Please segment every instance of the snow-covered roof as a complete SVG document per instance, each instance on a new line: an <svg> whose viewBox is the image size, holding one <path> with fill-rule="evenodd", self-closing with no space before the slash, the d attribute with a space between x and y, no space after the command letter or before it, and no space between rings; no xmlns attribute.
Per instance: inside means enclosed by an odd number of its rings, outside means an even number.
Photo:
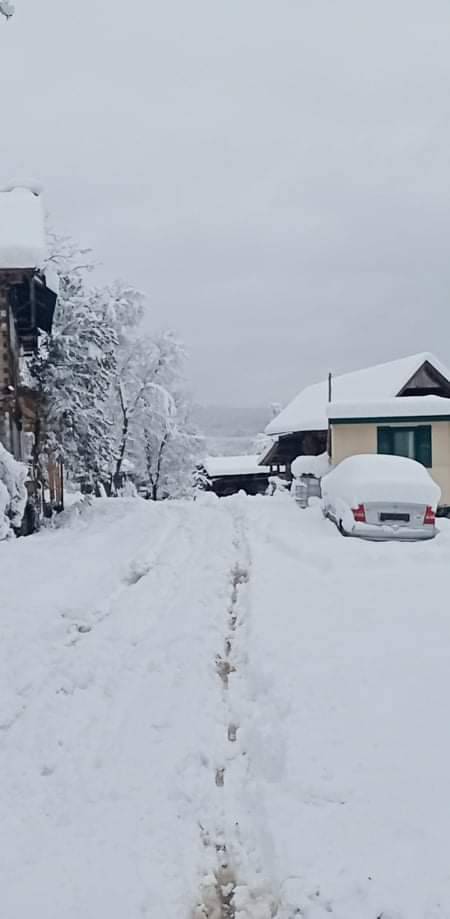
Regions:
<svg viewBox="0 0 450 919"><path fill-rule="evenodd" d="M330 420L356 419L434 417L450 417L450 398L429 395L427 396L394 398L389 400L356 402L346 401L330 403L328 407L328 416Z"/></svg>
<svg viewBox="0 0 450 919"><path fill-rule="evenodd" d="M39 268L43 266L46 258L46 249L44 215L41 196L28 188L16 187L9 190L0 191L0 269L28 269Z"/></svg>
<svg viewBox="0 0 450 919"><path fill-rule="evenodd" d="M424 352L397 360L334 377L332 381L332 395L335 402L348 401L352 402L379 401L394 399L424 363L429 362L441 375L450 381L450 372L432 353ZM287 405L285 409L266 427L266 434L277 435L300 431L313 431L326 430L328 423L327 413L328 397L328 381L324 380L305 389Z"/></svg>
<svg viewBox="0 0 450 919"><path fill-rule="evenodd" d="M233 456L207 457L204 463L205 470L210 478L223 477L221 476L252 475L270 473L269 467L261 466L258 461L261 458L257 455L239 455Z"/></svg>

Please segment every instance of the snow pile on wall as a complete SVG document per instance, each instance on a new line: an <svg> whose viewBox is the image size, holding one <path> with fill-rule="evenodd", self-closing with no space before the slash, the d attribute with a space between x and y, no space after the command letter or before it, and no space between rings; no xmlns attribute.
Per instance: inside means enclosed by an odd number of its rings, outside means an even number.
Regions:
<svg viewBox="0 0 450 919"><path fill-rule="evenodd" d="M0 269L38 268L43 266L47 254L46 249L44 216L41 196L28 188L22 187L17 187L12 189L0 191Z"/></svg>
<svg viewBox="0 0 450 919"><path fill-rule="evenodd" d="M27 476L26 466L16 461L6 449L0 443L0 540L4 539L11 534L11 527L20 527L22 521L27 499L27 493L24 482Z"/></svg>
<svg viewBox="0 0 450 919"><path fill-rule="evenodd" d="M330 467L329 458L327 453L323 453L323 454L311 456L299 456L291 463L291 470L294 477L298 478L304 475L311 475L320 478L325 475L330 471Z"/></svg>

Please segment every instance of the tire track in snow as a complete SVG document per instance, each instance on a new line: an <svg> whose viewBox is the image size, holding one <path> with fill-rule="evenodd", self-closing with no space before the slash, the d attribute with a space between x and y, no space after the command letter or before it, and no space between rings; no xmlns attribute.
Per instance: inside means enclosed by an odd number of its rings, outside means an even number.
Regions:
<svg viewBox="0 0 450 919"><path fill-rule="evenodd" d="M232 498L226 506L233 518L235 561L230 573L230 599L226 614L223 651L216 656L216 669L221 685L226 728L226 737L224 741L223 762L215 768L215 784L221 799L219 803L219 827L214 838L202 828L202 838L205 846L215 848L216 866L214 872L206 878L201 890L201 902L193 912L196 919L273 919L277 914L277 903L264 879L258 855L255 828L251 834L243 833L239 820L241 809L237 793L242 791L242 783L249 779L249 762L245 742L240 743L244 707L240 703L239 695L245 685L246 642L248 635L248 618L250 610L251 554L247 531L246 510L246 499ZM236 695L234 681L240 679Z"/></svg>
<svg viewBox="0 0 450 919"><path fill-rule="evenodd" d="M218 690L213 658L222 633L224 607L228 593L227 571L232 567L231 522L219 505L202 507L200 503L161 508L154 526L151 517L124 547L125 559L119 558L108 592L92 603L87 590L87 606L72 604L73 620L61 619L61 610L79 597L69 591L57 598L48 628L53 640L53 622L59 626L48 655L49 667L34 677L31 711L17 738L5 738L5 753L20 745L20 762L26 763L27 775L9 781L20 814L24 799L39 827L40 846L69 866L74 878L70 900L80 897L79 914L92 915L86 906L89 888L95 889L95 870L116 872L106 894L109 900L108 916L186 916L198 891L198 864L204 860L198 833L198 813L215 816L211 739L215 735ZM67 626L74 631L82 621L92 621L91 633L80 633L75 646L67 643ZM132 878L126 909L117 865L119 851L122 875ZM52 831L51 822L62 820L65 828L60 841ZM126 572L147 568L147 575L135 581ZM30 871L37 884L42 866ZM220 878L225 886L226 866ZM66 894L60 891L64 908Z"/></svg>
<svg viewBox="0 0 450 919"><path fill-rule="evenodd" d="M23 689L17 691L17 701L6 716L0 715L0 735L13 730L18 721L24 717L43 693L70 695L80 689L84 690L86 686L85 680L79 681L71 676L72 667L68 666L64 656L66 648L74 648L74 653L79 643L90 639L98 628L110 617L115 607L134 585L151 571L160 562L175 534L183 524L184 519L183 508L176 508L176 519L169 519L155 545L141 553L128 563L127 570L119 583L106 597L101 604L87 613L83 609L65 607L58 613L64 624L64 631L56 635L54 654L55 667L43 672L40 680L33 679L27 681Z"/></svg>

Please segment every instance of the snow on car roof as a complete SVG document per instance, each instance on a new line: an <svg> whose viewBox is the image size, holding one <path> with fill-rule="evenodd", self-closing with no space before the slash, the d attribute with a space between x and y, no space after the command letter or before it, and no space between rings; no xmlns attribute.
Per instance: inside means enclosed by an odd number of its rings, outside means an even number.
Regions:
<svg viewBox="0 0 450 919"><path fill-rule="evenodd" d="M443 417L450 417L450 399L437 396L431 395L427 396L394 398L389 400L362 402L343 401L330 403L327 407L327 412L329 420L386 418Z"/></svg>
<svg viewBox="0 0 450 919"><path fill-rule="evenodd" d="M397 360L334 377L332 383L333 402L389 400L395 398L416 372L427 361L446 378L450 380L450 371L430 352L423 352ZM327 413L328 395L328 379L306 388L295 398L284 409L266 428L266 434L275 435L299 431L326 430L328 423Z"/></svg>
<svg viewBox="0 0 450 919"><path fill-rule="evenodd" d="M372 479L378 479L394 478L403 480L407 478L415 480L424 480L429 478L429 474L424 466L416 461L403 456L382 454L362 454L350 456L344 459L328 474L342 478L349 476L354 481L368 478Z"/></svg>
<svg viewBox="0 0 450 919"><path fill-rule="evenodd" d="M229 475L251 475L269 473L270 471L269 467L259 465L260 456L256 455L238 455L236 456L222 456L214 457L208 456L204 463L207 474L211 478L219 477Z"/></svg>
<svg viewBox="0 0 450 919"><path fill-rule="evenodd" d="M0 191L0 269L30 269L42 267L46 257L46 250L44 216L41 196L28 188L16 187L9 190Z"/></svg>
<svg viewBox="0 0 450 919"><path fill-rule="evenodd" d="M322 479L322 492L325 499L332 496L342 498L353 506L370 501L406 501L415 500L434 506L440 501L441 491L425 467L414 460L405 457L380 454L365 454L348 457L340 463L326 476Z"/></svg>

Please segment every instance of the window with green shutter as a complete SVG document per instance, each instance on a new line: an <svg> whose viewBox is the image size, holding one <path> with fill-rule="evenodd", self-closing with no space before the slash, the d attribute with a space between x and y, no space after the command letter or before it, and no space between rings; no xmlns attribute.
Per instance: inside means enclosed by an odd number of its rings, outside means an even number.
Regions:
<svg viewBox="0 0 450 919"><path fill-rule="evenodd" d="M410 427L397 427L389 426L377 428L378 454L384 454L402 456L414 459L430 469L432 465L432 430L431 425Z"/></svg>
<svg viewBox="0 0 450 919"><path fill-rule="evenodd" d="M426 425L415 428L415 459L426 467L431 468L432 464L432 430L431 425Z"/></svg>

